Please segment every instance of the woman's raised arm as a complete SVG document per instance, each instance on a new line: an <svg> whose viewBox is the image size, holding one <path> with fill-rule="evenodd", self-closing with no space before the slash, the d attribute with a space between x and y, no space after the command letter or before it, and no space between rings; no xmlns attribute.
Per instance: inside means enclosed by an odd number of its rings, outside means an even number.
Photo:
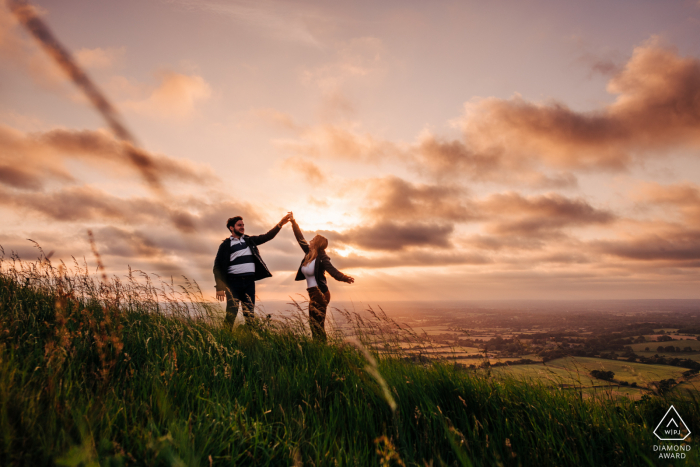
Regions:
<svg viewBox="0 0 700 467"><path fill-rule="evenodd" d="M309 253L309 244L305 239L298 225L293 217L291 218L292 228L295 236L300 246L305 253Z"/></svg>

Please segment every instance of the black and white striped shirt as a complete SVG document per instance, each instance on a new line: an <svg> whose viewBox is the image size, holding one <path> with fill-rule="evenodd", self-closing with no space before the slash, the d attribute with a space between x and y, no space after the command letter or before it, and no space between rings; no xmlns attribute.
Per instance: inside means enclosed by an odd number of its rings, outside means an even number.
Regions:
<svg viewBox="0 0 700 467"><path fill-rule="evenodd" d="M255 271L255 265L252 253L249 246L246 243L243 237L239 239L231 235L230 239L231 251L228 273L240 276L254 275Z"/></svg>

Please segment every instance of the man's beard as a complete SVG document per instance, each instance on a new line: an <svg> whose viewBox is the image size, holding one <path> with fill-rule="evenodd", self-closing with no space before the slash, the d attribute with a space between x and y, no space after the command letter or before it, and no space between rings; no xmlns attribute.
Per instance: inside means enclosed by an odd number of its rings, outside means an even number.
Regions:
<svg viewBox="0 0 700 467"><path fill-rule="evenodd" d="M241 237L243 236L243 233L239 231L234 227L234 229L233 230L235 235Z"/></svg>

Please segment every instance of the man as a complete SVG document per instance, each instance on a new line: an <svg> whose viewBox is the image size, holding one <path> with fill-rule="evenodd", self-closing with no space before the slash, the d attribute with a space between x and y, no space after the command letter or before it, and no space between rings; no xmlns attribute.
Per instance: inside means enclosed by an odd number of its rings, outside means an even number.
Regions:
<svg viewBox="0 0 700 467"><path fill-rule="evenodd" d="M231 233L230 237L224 240L220 246L216 256L213 270L216 283L216 296L219 301L226 299L226 315L224 326L232 329L238 310L238 304L242 303L243 314L248 324L254 319L255 291L255 281L269 277L271 274L262 259L257 247L275 237L283 225L289 221L289 213L274 227L268 232L262 235L254 236L245 235L245 227L242 217L238 216L228 219L226 226Z"/></svg>

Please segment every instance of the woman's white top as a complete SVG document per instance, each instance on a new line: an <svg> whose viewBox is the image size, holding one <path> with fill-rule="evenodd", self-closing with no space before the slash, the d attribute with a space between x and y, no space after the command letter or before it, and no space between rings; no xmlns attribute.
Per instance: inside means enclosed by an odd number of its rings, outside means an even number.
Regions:
<svg viewBox="0 0 700 467"><path fill-rule="evenodd" d="M316 258L310 262L306 265L301 267L301 271L304 275L306 279L307 283L307 288L317 287L318 285L316 281L315 274L315 266Z"/></svg>

